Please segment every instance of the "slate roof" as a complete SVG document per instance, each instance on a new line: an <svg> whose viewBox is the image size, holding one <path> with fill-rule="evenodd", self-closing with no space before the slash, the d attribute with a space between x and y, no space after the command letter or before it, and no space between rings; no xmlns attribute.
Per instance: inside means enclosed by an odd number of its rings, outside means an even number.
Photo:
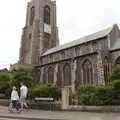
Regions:
<svg viewBox="0 0 120 120"><path fill-rule="evenodd" d="M43 53L42 57L43 56L54 53L55 52L57 52L61 50L71 48L69 47L77 46L77 45L85 43L90 41L99 39L105 37L112 31L113 27L114 27L117 25L115 24L113 25L112 26L108 28L95 33L91 34L87 36L85 36L79 39L73 41L59 46L49 49L44 53Z"/></svg>

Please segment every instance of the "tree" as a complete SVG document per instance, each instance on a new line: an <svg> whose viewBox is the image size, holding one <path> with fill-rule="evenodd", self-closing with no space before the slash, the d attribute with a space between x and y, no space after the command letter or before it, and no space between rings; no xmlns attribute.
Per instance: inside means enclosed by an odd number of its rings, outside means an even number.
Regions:
<svg viewBox="0 0 120 120"><path fill-rule="evenodd" d="M11 93L9 92L10 90L10 83L11 77L9 73L10 72L0 72L0 93L5 94L7 96Z"/></svg>
<svg viewBox="0 0 120 120"><path fill-rule="evenodd" d="M15 66L10 69L10 73L12 77L11 84L11 86L17 86L15 87L20 88L20 83L23 82L29 87L32 87L30 86L34 85L34 81L32 76L30 72L26 69L20 66Z"/></svg>

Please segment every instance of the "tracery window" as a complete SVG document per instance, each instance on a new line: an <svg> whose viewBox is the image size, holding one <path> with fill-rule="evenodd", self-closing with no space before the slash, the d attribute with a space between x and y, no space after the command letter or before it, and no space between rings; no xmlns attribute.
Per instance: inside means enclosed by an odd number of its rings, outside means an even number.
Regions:
<svg viewBox="0 0 120 120"><path fill-rule="evenodd" d="M43 68L43 83L46 83L47 81L47 75L46 72L47 74L47 69L45 68Z"/></svg>
<svg viewBox="0 0 120 120"><path fill-rule="evenodd" d="M40 82L41 71L40 68L34 68L33 70L33 74L35 78L36 82Z"/></svg>
<svg viewBox="0 0 120 120"><path fill-rule="evenodd" d="M78 58L77 63L76 75L75 86L76 90L80 85L82 83L81 78L82 74L81 76L81 68L82 68L80 64L80 58L79 60Z"/></svg>
<svg viewBox="0 0 120 120"><path fill-rule="evenodd" d="M32 36L30 32L28 35L28 41L29 41L27 45L28 45L28 50L31 49L31 40Z"/></svg>
<svg viewBox="0 0 120 120"><path fill-rule="evenodd" d="M49 67L48 70L48 83L53 83L54 81L54 68L53 67Z"/></svg>
<svg viewBox="0 0 120 120"><path fill-rule="evenodd" d="M44 34L44 42L43 44L44 48L47 48L45 49L50 48L50 35L48 34Z"/></svg>
<svg viewBox="0 0 120 120"><path fill-rule="evenodd" d="M104 76L105 84L109 83L108 82L109 72L109 61L107 57L105 57L104 60Z"/></svg>
<svg viewBox="0 0 120 120"><path fill-rule="evenodd" d="M62 76L60 68L60 66L58 66L57 79L57 85L60 87L62 87Z"/></svg>
<svg viewBox="0 0 120 120"><path fill-rule="evenodd" d="M93 84L93 72L91 71L93 71L91 62L88 60L88 59L84 61L83 66L83 83L86 84Z"/></svg>
<svg viewBox="0 0 120 120"><path fill-rule="evenodd" d="M50 7L49 6L45 6L44 9L44 23L49 24L50 24Z"/></svg>
<svg viewBox="0 0 120 120"><path fill-rule="evenodd" d="M35 14L35 7L31 7L31 11L30 20L30 25L32 25L34 20Z"/></svg>
<svg viewBox="0 0 120 120"><path fill-rule="evenodd" d="M63 70L64 82L64 86L70 86L71 84L71 68L69 64L65 64L64 68L63 66Z"/></svg>
<svg viewBox="0 0 120 120"><path fill-rule="evenodd" d="M30 41L32 36L30 32L29 37L29 39Z"/></svg>

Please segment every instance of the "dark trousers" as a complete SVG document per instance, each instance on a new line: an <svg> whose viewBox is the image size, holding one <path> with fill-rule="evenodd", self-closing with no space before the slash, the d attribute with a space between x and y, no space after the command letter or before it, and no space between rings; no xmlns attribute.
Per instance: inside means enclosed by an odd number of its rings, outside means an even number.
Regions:
<svg viewBox="0 0 120 120"><path fill-rule="evenodd" d="M18 101L16 100L12 100L12 101L13 108L17 108L15 109L19 110Z"/></svg>

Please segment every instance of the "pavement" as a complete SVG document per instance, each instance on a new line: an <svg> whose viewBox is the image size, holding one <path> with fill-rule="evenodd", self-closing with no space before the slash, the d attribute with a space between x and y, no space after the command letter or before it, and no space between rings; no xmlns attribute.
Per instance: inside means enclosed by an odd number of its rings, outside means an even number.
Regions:
<svg viewBox="0 0 120 120"><path fill-rule="evenodd" d="M20 119L8 118L0 118L0 120L23 120L25 119Z"/></svg>
<svg viewBox="0 0 120 120"><path fill-rule="evenodd" d="M0 106L0 120L120 120L120 113L104 112L90 112L74 111L51 111L35 110L31 110L27 112L23 112L19 113L17 112L11 113L8 111L8 107Z"/></svg>

